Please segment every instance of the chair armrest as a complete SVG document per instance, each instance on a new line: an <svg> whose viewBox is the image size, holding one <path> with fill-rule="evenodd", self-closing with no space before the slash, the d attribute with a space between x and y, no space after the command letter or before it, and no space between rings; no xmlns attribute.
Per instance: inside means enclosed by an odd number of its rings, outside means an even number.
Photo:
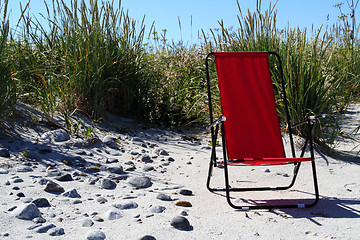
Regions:
<svg viewBox="0 0 360 240"><path fill-rule="evenodd" d="M306 123L308 123L309 120L313 122L317 119L320 118L324 118L327 116L324 114L320 114L315 116L306 115L304 120L301 121L292 125L291 127L294 128Z"/></svg>

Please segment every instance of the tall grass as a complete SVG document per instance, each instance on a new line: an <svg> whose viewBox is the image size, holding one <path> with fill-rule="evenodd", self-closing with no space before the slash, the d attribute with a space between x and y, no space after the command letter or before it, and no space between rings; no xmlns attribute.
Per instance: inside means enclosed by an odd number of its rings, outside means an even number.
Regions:
<svg viewBox="0 0 360 240"><path fill-rule="evenodd" d="M257 6L255 12L243 11L239 2L238 26L228 27L219 19L217 28L202 31L198 45L187 45L182 42L168 42L165 29L158 35L154 24L147 29L143 22L137 22L129 16L128 12L110 2L73 0L67 5L63 0L53 0L46 3L47 12L32 18L26 7L22 12L16 32L10 32L7 14L7 0L2 8L3 13L1 28L0 48L1 86L0 94L1 114L15 103L17 99L35 104L41 108L50 122L55 112L61 112L67 120L74 111L79 111L93 118L99 118L106 111L160 124L182 126L196 122L204 122L207 115L206 93L204 77L204 58L210 51L273 51L279 53L283 61L286 89L289 102L291 121L296 122L302 119L305 113L330 115L327 119L316 125L315 137L318 142L331 144L339 130L338 123L343 111L351 100L359 96L360 55L359 39L351 40L344 34L346 23L340 22L332 28L324 30L319 29L310 34L306 30L286 28L278 29L276 19L276 2L263 11L261 0L256 1ZM284 107L279 100L279 112L282 120L285 116ZM277 85L275 90L280 89L279 76L273 75ZM306 131L300 127L297 133L306 136ZM281 92L276 90L276 99L281 99ZM272 67L278 67L271 61ZM216 87L214 75L214 91Z"/></svg>
<svg viewBox="0 0 360 240"><path fill-rule="evenodd" d="M2 6L0 3L0 11L2 14L0 30L0 118L12 112L13 107L16 100L16 85L14 84L14 80L12 74L12 68L13 60L11 52L11 48L9 46L9 33L10 35L9 21L7 13L8 0L5 0Z"/></svg>

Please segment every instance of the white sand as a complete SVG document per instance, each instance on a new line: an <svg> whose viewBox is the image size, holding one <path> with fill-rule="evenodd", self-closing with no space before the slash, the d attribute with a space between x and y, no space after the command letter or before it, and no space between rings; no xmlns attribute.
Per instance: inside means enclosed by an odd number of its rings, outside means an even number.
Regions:
<svg viewBox="0 0 360 240"><path fill-rule="evenodd" d="M360 161L353 146L341 144L341 150L347 150L346 159L337 155L333 158L316 151L316 160L320 193L320 201L315 207L307 209L294 209L238 211L229 206L223 193L218 194L209 192L206 187L206 182L210 152L208 148L209 135L201 136L199 142L184 141L181 134L154 129L144 129L133 123L111 117L101 126L95 131L101 140L106 134L120 138L120 148L126 152L120 152L102 144L80 148L71 146L65 147L68 142L75 142L74 136L70 141L49 144L35 141L41 133L50 130L42 124L24 128L23 118L18 118L15 134L11 136L1 136L0 143L10 151L11 158L0 158L0 167L8 170L9 174L0 174L0 239L85 239L88 232L99 229L106 235L106 239L138 239L148 234L158 239L316 239L360 239L360 180L359 175ZM136 190L125 181L121 179L114 190L101 189L99 180L95 185L89 185L89 179L103 178L110 174L106 171L101 171L95 176L91 173L79 178L85 181L58 182L51 177L46 177L48 164L56 164L53 168L71 174L75 171L79 171L76 167L64 165L60 160L66 156L80 156L89 162L99 163L103 166L110 167L121 165L126 168L125 162L132 160L136 166L136 171L126 171L126 176L138 176L145 175L151 178L153 185L148 188ZM22 199L15 196L19 192L34 199L41 197L47 198L52 207L39 208L46 221L43 225L51 223L64 229L65 235L53 237L45 233L37 233L33 230L27 230L29 226L36 225L32 221L17 219L9 209L23 204ZM279 185L285 185L291 180L285 174L292 175L292 166L274 167L243 167L231 168L231 173L236 175L232 184L254 185L260 183ZM302 199L313 197L312 176L309 163L304 163L300 170L297 182L292 191L276 193L272 192L244 193L234 195L236 203L251 197L255 199L279 198ZM80 195L82 203L74 204L72 199L63 196L45 192L44 187L38 182L41 177L55 181L68 190L74 187ZM158 156L153 163L145 164L137 161L130 151L145 152L154 157L153 150L158 147L164 148L175 161L166 166L162 166L165 156ZM106 220L106 214L112 204L129 197L139 205L137 209L121 210L123 217L116 220ZM169 222L183 210L189 213L187 217L193 229L183 231L173 228ZM34 152L51 146L52 153L39 154L41 160L35 161L21 160L24 147ZM81 227L80 219L91 218L95 211L105 222L94 221L93 227ZM30 161L32 167L36 167L33 172L16 172L16 166ZM223 169L215 169L214 185L223 186ZM146 147L132 143L131 138L137 136L147 143L156 144L156 148ZM150 205L159 205L166 208L164 212L151 214L148 210ZM156 199L158 192L170 195L175 200L169 202ZM181 207L173 205L176 200L190 201L192 207ZM191 189L194 196L185 196L178 194L179 189ZM21 178L25 182L6 184L15 176ZM359 116L358 105L354 114L347 120L354 122ZM155 166L156 171L144 172L143 167L147 165ZM103 205L96 201L100 195L109 201ZM119 159L118 163L106 164L105 159ZM120 127L128 133L118 133L113 130ZM80 149L93 156L76 154ZM30 119L23 105L22 115ZM221 157L221 146L217 152ZM20 190L13 190L16 185Z"/></svg>

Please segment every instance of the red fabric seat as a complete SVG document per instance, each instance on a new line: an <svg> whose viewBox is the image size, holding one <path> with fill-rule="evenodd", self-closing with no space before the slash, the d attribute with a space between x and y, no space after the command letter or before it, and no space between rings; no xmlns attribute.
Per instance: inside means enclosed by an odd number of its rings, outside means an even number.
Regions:
<svg viewBox="0 0 360 240"><path fill-rule="evenodd" d="M224 122L227 156L230 165L274 165L287 164L299 161L310 161L310 158L286 158L281 134L279 121L277 113L275 100L268 59L268 52L215 52L215 57L221 101L222 115L226 117L226 121ZM237 159L243 159L243 162L233 161Z"/></svg>

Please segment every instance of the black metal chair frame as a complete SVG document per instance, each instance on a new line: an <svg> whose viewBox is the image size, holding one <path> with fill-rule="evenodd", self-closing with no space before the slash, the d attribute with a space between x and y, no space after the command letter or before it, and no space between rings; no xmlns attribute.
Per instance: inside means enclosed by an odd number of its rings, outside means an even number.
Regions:
<svg viewBox="0 0 360 240"><path fill-rule="evenodd" d="M324 117L324 115L312 116L306 115L303 121L295 124L291 124L287 102L284 79L283 78L282 65L280 57L277 53L268 51L269 55L274 55L278 62L278 66L282 88L284 105L286 114L287 122L292 155L295 159L295 151L292 133L292 128L296 127L303 124L307 124L308 128L308 136L302 149L300 157L304 157L305 150L308 144L310 150L311 162L315 195L313 202L308 204L270 205L259 205L243 206L235 205L231 200L230 192L262 191L287 190L294 186L301 164L301 162L294 162L294 174L290 184L286 186L278 187L266 187L244 188L234 188L230 187L229 180L228 159L227 159L225 135L226 134L224 126L222 123L226 120L221 115L218 119L214 120L213 116L211 92L209 68L209 62L210 58L215 56L214 53L209 53L206 58L205 62L206 68L206 74L208 97L209 110L211 127L212 151L210 161L207 182L207 187L210 192L225 191L228 204L233 208L242 210L259 209L290 208L306 208L315 206L318 202L319 198L319 194L315 162L312 134L312 129L316 119L319 118ZM214 167L217 167L216 146L219 130L220 129L222 137L223 160L225 179L225 188L211 188L211 179Z"/></svg>

